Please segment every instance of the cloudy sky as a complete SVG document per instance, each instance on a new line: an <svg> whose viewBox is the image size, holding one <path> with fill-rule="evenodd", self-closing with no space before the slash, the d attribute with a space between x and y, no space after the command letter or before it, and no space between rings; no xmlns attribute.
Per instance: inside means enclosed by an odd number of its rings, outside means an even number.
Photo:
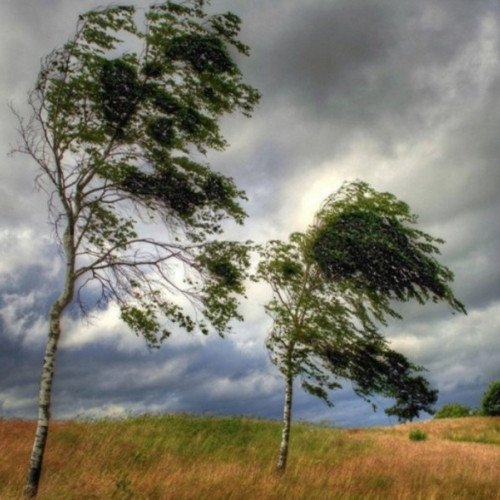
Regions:
<svg viewBox="0 0 500 500"><path fill-rule="evenodd" d="M271 238L286 238L291 231L305 229L322 200L347 180L362 179L407 201L420 218L421 228L446 240L441 261L455 272L454 292L467 306L468 316L452 315L447 307L406 305L402 310L406 320L392 323L386 330L393 347L429 369L428 377L441 393L438 405L454 401L475 406L490 381L500 378L500 68L500 3L493 0L280 0L212 0L213 11L233 10L243 18L242 38L252 48L251 57L240 62L247 80L262 92L262 100L252 119L235 116L224 120L225 135L231 145L225 153L209 155L212 167L234 177L250 198L245 208L250 216L243 229L229 228L229 236L262 242ZM271 325L262 308L268 297L264 287L255 286L243 307L247 322L234 325L234 333L225 339L178 333L161 350L152 352L121 324L114 306L96 316L90 324L67 318L57 367L54 394L54 417L181 411L215 414L245 414L278 419L282 402L282 380L268 358L263 342ZM32 188L36 169L24 158L8 158L9 145L16 141L15 123L7 105L10 101L22 110L26 95L35 80L41 57L70 37L78 13L104 3L92 0L3 0L0 6L0 130L0 416L34 417L46 328L46 311L59 290L61 265L47 218L45 196ZM384 413L356 400L348 383L332 397L337 405L332 409L297 390L294 418L348 425L377 425L391 422Z"/></svg>

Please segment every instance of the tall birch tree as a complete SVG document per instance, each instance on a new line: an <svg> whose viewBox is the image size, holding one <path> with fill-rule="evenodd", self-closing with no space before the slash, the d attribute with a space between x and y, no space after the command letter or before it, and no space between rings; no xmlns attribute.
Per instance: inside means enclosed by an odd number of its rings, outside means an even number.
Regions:
<svg viewBox="0 0 500 500"><path fill-rule="evenodd" d="M417 218L405 204L389 193L379 193L363 182L354 182L345 186L327 199L317 214L311 227L304 233L293 233L287 242L271 241L260 250L261 258L256 276L270 285L273 295L266 308L274 323L266 344L272 359L283 375L285 383L282 436L277 465L277 470L284 470L287 462L291 422L294 380L299 377L305 390L331 405L330 390L341 388L344 381L351 380L356 393L369 402L374 394L395 398L395 405L385 411L401 420L411 420L423 412L433 413L432 405L437 399L437 393L421 374L423 368L413 364L403 355L392 350L379 329L390 318L400 317L393 305L395 301L445 301L454 310L465 312L463 305L455 298L449 286L453 276L450 270L440 264L435 257L439 252L437 245L443 242L415 228Z"/></svg>
<svg viewBox="0 0 500 500"><path fill-rule="evenodd" d="M49 328L40 384L37 427L25 489L27 498L37 494L49 424L55 358L61 336L61 317L73 301L86 313L85 289L98 294L97 308L113 302L119 305L124 322L151 346L158 346L175 325L190 331L197 328L206 334L211 329L223 334L232 318L238 318L238 296L244 293L243 282L248 264L247 245L220 240L224 218L242 223L246 214L240 204L244 196L231 179L214 171L202 159L208 149L224 150L226 143L219 130L218 117L238 110L249 116L260 95L244 82L233 56L238 52L247 56L249 48L238 40L240 19L231 13L207 16L203 0L178 3L170 2L157 3L138 16L133 6L113 6L81 14L73 38L44 58L34 90L29 93L29 117L19 115L20 142L17 151L31 157L39 168L38 185L48 193L50 217L65 260L62 290L49 311ZM155 223L154 233L147 227Z"/></svg>

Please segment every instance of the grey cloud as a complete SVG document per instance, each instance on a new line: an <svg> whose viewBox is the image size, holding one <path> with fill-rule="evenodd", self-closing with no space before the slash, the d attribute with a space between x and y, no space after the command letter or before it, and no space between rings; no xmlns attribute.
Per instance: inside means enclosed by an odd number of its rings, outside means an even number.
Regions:
<svg viewBox="0 0 500 500"><path fill-rule="evenodd" d="M364 70L376 65L378 60L383 57L394 42L396 25L393 18L387 15L386 9L381 4L361 5L355 2L341 2L334 4L321 2L313 10L305 5L294 13L295 24L285 24L286 28L281 30L279 43L272 46L267 64L273 64L273 71L265 74L273 76L272 84L278 97L284 91L307 101L309 112L322 114L331 102L331 98L340 90L345 90L349 83L354 83Z"/></svg>
<svg viewBox="0 0 500 500"><path fill-rule="evenodd" d="M472 55L461 63L460 59L480 37L484 21L492 12L490 2L476 2L473 10L465 2L437 2L380 2L375 5L358 2L315 2L314 6L303 2L292 2L285 8L261 2L259 13L266 21L254 24L247 34L254 53L244 66L263 93L263 101L254 119L260 144L273 144L278 153L261 160L262 149L250 151L244 163L253 167L245 172L249 188L262 186L261 178L265 175L268 192L279 190L284 180L303 172L306 166L324 161L338 161L364 137L374 141L382 157L391 162L395 171L401 171L393 188L414 191L414 198L429 191L435 205L435 184L428 185L436 175L442 178L441 186L452 179L444 204L453 212L458 202L458 190L467 188L462 183L471 170L480 167L486 180L477 183L477 193L489 189L493 197L498 180L496 164L456 151L458 144L466 144L455 131L474 126L474 136L493 138L497 114L491 110L491 127L482 120L484 111L467 107L481 95L483 109L491 108L496 93L493 89L491 96L483 95L474 80L477 72ZM444 140L448 142L446 156L433 162L421 162L429 173L408 178L408 189L404 189L406 172L396 149L402 141L412 146L431 140L440 127L446 127L450 120L458 121L458 125L450 125ZM262 201L262 212L276 212L280 197L274 196ZM368 163L363 171L368 180L378 175ZM450 92L456 94L455 101L450 102ZM255 9L247 8L241 14L250 13ZM481 153L482 149L478 141L475 148ZM461 135L472 137L465 129ZM287 23L280 21L286 13Z"/></svg>
<svg viewBox="0 0 500 500"><path fill-rule="evenodd" d="M54 414L55 418L107 414L112 408L120 408L118 415L146 411L157 412L186 411L196 413L250 415L276 419L280 417L283 394L281 377L269 361L262 344L250 357L230 341L213 337L206 343L191 342L186 345L167 344L160 350L147 351L146 347L129 352L119 351L111 345L99 341L76 349L62 349L58 357L58 367L54 387ZM43 345L20 349L7 337L4 343L7 347L1 357L8 360L0 371L0 411L3 416L20 416L32 419L36 413L36 393ZM366 418L379 423L387 421L382 412L372 416L368 405L360 405L357 416L350 414L352 393L349 389L335 394L336 408L332 411L316 399L304 393L297 386L295 412L297 418L319 421L331 420L340 425L363 425ZM129 331L122 335L132 335Z"/></svg>

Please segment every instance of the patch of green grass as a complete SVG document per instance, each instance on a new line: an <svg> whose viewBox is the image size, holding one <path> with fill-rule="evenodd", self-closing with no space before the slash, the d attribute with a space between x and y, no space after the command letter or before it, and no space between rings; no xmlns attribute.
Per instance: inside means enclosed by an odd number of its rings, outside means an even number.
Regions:
<svg viewBox="0 0 500 500"><path fill-rule="evenodd" d="M446 434L445 438L451 441L462 442L467 442L484 444L488 444L500 446L500 436L488 435L489 434L471 435L455 433L451 433L447 435Z"/></svg>
<svg viewBox="0 0 500 500"><path fill-rule="evenodd" d="M98 424L101 436L107 432L103 427L109 427L109 431L120 438L120 445L129 450L128 460L135 464L148 463L163 453L170 453L188 461L204 455L213 459L223 459L229 454L243 461L252 460L256 458L265 459L273 455L279 445L280 431L280 424L241 417L200 417L184 415L144 416L109 422L102 422Z"/></svg>
<svg viewBox="0 0 500 500"><path fill-rule="evenodd" d="M365 434L362 438L347 434L344 430L331 427L323 427L313 426L309 424L292 424L290 447L295 453L309 457L317 463L326 462L339 462L351 456L356 455L368 449L373 445L373 441Z"/></svg>
<svg viewBox="0 0 500 500"><path fill-rule="evenodd" d="M409 432L409 439L413 441L423 441L427 439L427 434L423 431L419 429L414 429Z"/></svg>
<svg viewBox="0 0 500 500"><path fill-rule="evenodd" d="M120 420L81 423L80 425L93 425L97 429L87 434L100 448L108 433L115 436L115 445L124 450L121 459L135 468L147 467L165 453L169 453L189 463L204 456L213 460L224 460L230 456L242 463L258 461L265 463L274 463L281 436L281 423L243 417L202 417L182 414L157 416L142 416ZM294 456L307 456L316 463L331 461L337 462L362 452L373 445L371 438L365 435L363 437L347 435L343 430L300 423L292 423L291 441L290 446Z"/></svg>
<svg viewBox="0 0 500 500"><path fill-rule="evenodd" d="M444 438L451 441L478 443L483 444L500 445L500 423L492 422L491 421L487 427L484 427L479 430L475 429L470 430L462 428L458 430L453 430L445 433Z"/></svg>
<svg viewBox="0 0 500 500"><path fill-rule="evenodd" d="M127 474L123 474L115 483L115 490L112 496L113 499L126 500L130 500L134 498L134 494L131 488L131 482Z"/></svg>

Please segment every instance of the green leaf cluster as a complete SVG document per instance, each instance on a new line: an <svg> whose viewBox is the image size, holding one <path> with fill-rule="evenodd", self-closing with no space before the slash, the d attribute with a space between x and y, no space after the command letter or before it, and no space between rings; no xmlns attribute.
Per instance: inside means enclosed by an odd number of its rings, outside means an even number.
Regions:
<svg viewBox="0 0 500 500"><path fill-rule="evenodd" d="M61 154L68 150L75 154L81 154L82 163L102 179L112 182L115 190L124 192L152 208L179 219L196 229L189 234L220 232L220 219L229 217L241 222L245 215L238 202L245 197L228 177L213 173L206 164L192 159L193 148L204 154L209 149L223 149L226 144L220 133L218 120L222 114L239 110L249 115L259 98L258 92L245 83L228 47L246 54L249 49L237 39L240 22L233 14L209 16L204 13L199 2L182 5L167 2L152 7L146 13L143 31L136 25L135 10L132 6L118 6L90 12L81 16L75 38L46 58L36 87L44 96L44 107L47 111L47 125ZM123 33L135 38L138 50L117 55Z"/></svg>
<svg viewBox="0 0 500 500"><path fill-rule="evenodd" d="M251 242L242 243L226 241L215 241L205 245L202 253L198 256L197 261L201 267L205 269L203 295L204 313L219 334L223 335L231 318L244 319L238 312L239 297L244 296L245 292L245 281L249 276L248 272L250 261Z"/></svg>
<svg viewBox="0 0 500 500"><path fill-rule="evenodd" d="M453 275L449 269L439 263L435 257L439 252L437 245L444 242L417 229L414 225L417 219L406 204L389 193L378 193L366 183L356 182L343 186L337 194L326 201L317 217L317 223L312 235L311 256L329 280L348 280L352 286L369 290L378 295L401 301L415 299L422 303L428 300L448 302L454 309L465 312L463 305L455 299L447 283L453 279Z"/></svg>

